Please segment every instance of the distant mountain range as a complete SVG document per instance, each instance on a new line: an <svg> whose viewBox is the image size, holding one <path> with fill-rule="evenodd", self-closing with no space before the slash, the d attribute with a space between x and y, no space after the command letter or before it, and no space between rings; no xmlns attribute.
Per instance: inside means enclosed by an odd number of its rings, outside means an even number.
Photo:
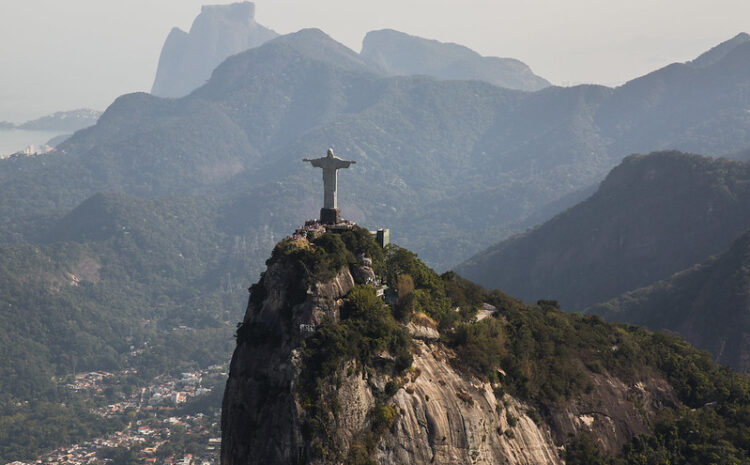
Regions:
<svg viewBox="0 0 750 465"><path fill-rule="evenodd" d="M567 310L581 310L590 305L613 298L623 292L646 286L705 260L711 255L723 252L736 238L750 227L750 163L708 158L674 152L664 152L649 155L628 157L610 173L591 197L532 230L501 242L476 255L456 268L459 273L487 287L498 288L526 300L557 299Z"/></svg>
<svg viewBox="0 0 750 465"><path fill-rule="evenodd" d="M695 346L710 351L717 361L744 372L750 372L750 231L741 236L723 253L651 285L625 293L614 299L588 308L585 312L599 315L611 321L625 322L648 327L655 330L668 329L679 333Z"/></svg>
<svg viewBox="0 0 750 465"><path fill-rule="evenodd" d="M32 120L26 122L21 124L17 124L6 122L0 122L0 129L17 129L37 131L63 131L72 133L80 129L95 125L102 112L89 109L77 109L69 111L61 111Z"/></svg>
<svg viewBox="0 0 750 465"><path fill-rule="evenodd" d="M154 83L152 89L152 94L162 97L183 97L206 82L217 65L230 56L260 45L279 35L255 22L255 5L249 1L227 5L203 6L193 23L188 33L176 27L172 29L166 40L161 53Z"/></svg>
<svg viewBox="0 0 750 465"><path fill-rule="evenodd" d="M713 146L712 153L738 152L750 146L750 136L742 132L750 61L743 61L745 43L702 71L723 78L715 86L707 80L702 91L677 92L696 69L688 67L673 76L668 98L641 82L613 90L598 86L554 87L531 93L506 89L478 81L441 81L427 77L386 77L372 70L363 57L316 30L304 30L231 57L218 67L208 83L184 99L163 99L140 93L118 98L92 127L81 130L49 156L0 159L0 245L4 246L8 280L16 278L19 261L42 259L68 271L77 265L55 251L79 243L100 265L106 289L97 284L70 287L91 307L107 313L106 304L116 293L132 294L136 283L159 282L167 291L136 290L134 305L155 309L165 294L175 309L193 307L194 288L205 285L206 296L221 296L222 281L247 284L277 240L303 219L317 216L321 194L320 178L299 160L304 156L319 154L329 146L359 163L340 176L340 199L344 216L367 226L391 226L394 242L414 247L427 261L447 266L515 230L579 201L629 147L640 145L639 130L668 146ZM635 113L612 114L604 111L624 92L655 104L642 118L651 118L677 104L694 109L672 123L675 129L660 135L647 131ZM706 187L707 194L740 198L741 188L733 162L686 157L709 173L726 173L726 186ZM685 156L653 157L669 167L660 178L680 187L679 163L668 162ZM665 270L664 275L592 298L591 304L667 276L702 258ZM2 298L34 292L35 287L22 282L2 287ZM716 247L703 254L722 252L731 240L728 226L712 239ZM189 322L225 331L224 323L204 319L196 309ZM89 342L79 345L79 353L117 353ZM176 310L150 318L165 324L181 314ZM726 106L698 111L698 104L720 99ZM641 164L635 156L609 177ZM108 335L91 334L80 341L108 340ZM639 193L627 182L619 188L625 193ZM199 308L234 308L232 302ZM42 308L77 308L53 303ZM722 122L723 138L712 132ZM50 239L66 241L53 248ZM43 340L44 331L28 340ZM711 174L707 182L724 177ZM116 191L100 198L100 191Z"/></svg>
<svg viewBox="0 0 750 465"><path fill-rule="evenodd" d="M426 75L445 80L480 80L505 88L534 91L550 86L548 81L534 74L528 66L518 60L510 58L483 57L467 47L456 44L425 39L389 29L369 32L364 38L361 55L372 66L390 75Z"/></svg>
<svg viewBox="0 0 750 465"><path fill-rule="evenodd" d="M359 163L339 176L339 199L344 216L368 227L391 227L393 241L417 251L425 261L444 269L501 239L580 201L622 157L646 147L670 147L709 154L742 154L750 145L750 93L750 42L730 43L726 52L705 67L675 64L615 89L598 86L548 87L534 93L509 89L479 81L442 80L427 76L387 76L361 56L317 30L302 30L229 57L214 70L208 82L183 98L161 98L140 92L119 97L92 126L81 130L47 156L0 159L0 338L3 347L31 348L30 358L3 357L0 366L1 392L35 363L46 367L14 394L23 398L50 394L50 376L78 367L123 366L129 341L159 345L140 362L145 374L174 360L195 359L220 353L202 348L226 343L247 288L275 243L306 218L317 217L321 203L320 175L300 160L330 148ZM657 250L648 237L621 234L626 244L668 257L645 279L610 286L607 295L592 292L580 301L581 308L649 284L725 250L740 232L746 230L747 164L669 153L650 157L630 157L612 172L594 197L601 206L596 215L616 213L632 198L645 198L644 185L668 200L662 207L646 201L624 212L635 218L652 210L689 221ZM197 329L188 339L170 330L181 323ZM573 296L544 292L576 308ZM708 214L721 228L711 229L703 217ZM608 203L605 193L621 199L623 203ZM599 224L587 217L593 237ZM655 228L645 220L632 228ZM519 259L517 273L531 266ZM561 256L559 265L573 261L574 257Z"/></svg>
<svg viewBox="0 0 750 465"><path fill-rule="evenodd" d="M44 161L18 160L0 165L0 182L9 194L0 199L0 210L7 219L34 211L71 207L98 191L112 189L143 197L209 188L228 198L244 198L246 215L231 219L247 232L279 224L285 232L298 218L318 215L320 182L298 159L329 147L361 163L341 177L343 214L364 224L391 226L398 241L418 251L430 264L444 269L506 236L531 225L547 207L564 208L581 199L575 193L589 188L626 155L646 146L671 147L711 154L731 153L750 147L750 134L742 130L750 121L750 97L744 90L750 83L750 43L742 44L707 69L676 64L614 90L599 86L551 87L532 93L509 90L477 81L439 81L426 77L385 77L373 71L362 56L315 30L304 30L231 57L218 67L208 83L184 99L165 100L142 94L125 95L116 101L94 127L81 132L59 147L69 155ZM11 201L13 192L23 192L24 202Z"/></svg>
<svg viewBox="0 0 750 465"><path fill-rule="evenodd" d="M176 28L171 31L163 47L151 94L162 97L182 97L206 83L217 66L230 56L261 45L277 36L275 32L255 22L255 5L249 1L227 5L204 6L188 33ZM361 55L372 71L389 75L425 75L447 80L481 80L506 88L534 91L549 86L549 82L533 74L528 66L516 59L489 57L483 57L464 46L420 38L392 30L382 30L369 32L364 39Z"/></svg>

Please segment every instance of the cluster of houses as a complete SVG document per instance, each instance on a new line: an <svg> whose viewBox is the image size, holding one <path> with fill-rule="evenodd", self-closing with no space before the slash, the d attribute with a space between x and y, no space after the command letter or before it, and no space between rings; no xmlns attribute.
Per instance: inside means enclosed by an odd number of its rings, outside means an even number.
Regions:
<svg viewBox="0 0 750 465"><path fill-rule="evenodd" d="M159 407L169 407L178 405L184 403L190 398L203 395L209 393L211 390L201 386L202 372L190 372L188 373L182 373L181 379L175 379L168 376L162 376L158 378L164 378L161 383L152 386L149 390L150 397L148 400L148 406L144 407L144 410L149 411Z"/></svg>
<svg viewBox="0 0 750 465"><path fill-rule="evenodd" d="M103 452L110 449L122 448L137 451L139 463L158 465L213 465L217 463L220 441L220 433L218 417L220 405L211 413L179 414L178 406L192 398L207 394L211 391L201 384L206 377L225 376L224 367L217 365L205 369L182 373L178 376L164 375L155 378L149 385L134 391L127 399L97 408L94 412L102 416L111 418L128 414L128 427L104 437L98 438L82 443L59 448L44 455L31 462L13 462L13 465L105 465L111 461ZM101 392L103 384L112 382L120 375L129 374L133 371L113 373L96 371L76 375L73 381L66 385L69 389ZM185 434L200 438L200 447L180 456L168 455L159 452L159 448L168 443L170 437L177 428Z"/></svg>
<svg viewBox="0 0 750 465"><path fill-rule="evenodd" d="M159 458L157 452L160 447L168 441L169 430L170 426L181 425L185 427L187 432L208 433L211 428L217 428L201 414L181 418L171 417L157 424L143 425L114 433L105 438L98 438L79 444L57 449L43 456L32 462L13 462L9 465L105 465L112 461L101 452L109 449L122 448L138 450L139 463L158 465L215 465L218 461L218 445L221 439L217 437L206 438L205 450L188 453L176 457L172 455Z"/></svg>
<svg viewBox="0 0 750 465"><path fill-rule="evenodd" d="M72 382L65 385L66 388L77 391L83 390L101 392L102 389L101 384L106 379L115 377L115 374L104 371L95 371L91 372L76 374ZM133 370L127 370L121 373L124 375L134 371Z"/></svg>

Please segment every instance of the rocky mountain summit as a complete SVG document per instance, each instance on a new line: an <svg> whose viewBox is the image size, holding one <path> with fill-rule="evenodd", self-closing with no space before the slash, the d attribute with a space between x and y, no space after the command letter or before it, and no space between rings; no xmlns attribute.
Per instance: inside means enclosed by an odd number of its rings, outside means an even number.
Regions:
<svg viewBox="0 0 750 465"><path fill-rule="evenodd" d="M183 97L205 83L209 79L214 68L230 56L260 45L277 36L275 32L258 24L255 20L255 5L250 2L241 2L228 5L217 5L203 6L188 32L175 28L169 33L162 50L152 90L152 94L162 97Z"/></svg>
<svg viewBox="0 0 750 465"><path fill-rule="evenodd" d="M750 401L747 380L722 368L677 338L622 325L609 325L596 317L564 314L550 300L527 306L497 290L490 293L450 272L439 277L408 251L392 245L381 250L366 231L356 226L328 228L312 223L278 243L258 283L252 285L246 315L237 330L237 342L222 404L222 464L429 464L600 464L610 455L619 465L643 456L649 459L679 454L699 463L712 452L740 461L747 451L741 439L750 427L742 420ZM476 321L479 307L492 316ZM711 422L699 422L704 415L713 415Z"/></svg>

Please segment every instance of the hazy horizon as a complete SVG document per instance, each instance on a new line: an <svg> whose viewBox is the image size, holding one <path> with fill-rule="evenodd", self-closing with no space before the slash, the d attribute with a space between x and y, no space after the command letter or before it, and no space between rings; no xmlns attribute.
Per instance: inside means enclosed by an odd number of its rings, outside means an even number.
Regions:
<svg viewBox="0 0 750 465"><path fill-rule="evenodd" d="M465 45L484 55L518 58L530 66L535 73L558 85L591 83L615 86L673 62L686 61L741 32L750 31L750 2L731 0L719 4L697 0L666 0L657 5L641 0L613 6L590 0L514 2L477 0L457 1L383 1L376 3L355 3L342 0L305 1L301 0L260 0L256 2L256 21L283 35L307 27L316 27L358 52L364 35L371 30L390 28L418 36ZM0 9L0 59L8 72L0 74L0 121L21 122L54 112L85 107L103 110L119 95L137 91L150 91L163 42L173 26L187 31L203 4L228 3L197 0L135 0L128 2L92 0L4 0Z"/></svg>

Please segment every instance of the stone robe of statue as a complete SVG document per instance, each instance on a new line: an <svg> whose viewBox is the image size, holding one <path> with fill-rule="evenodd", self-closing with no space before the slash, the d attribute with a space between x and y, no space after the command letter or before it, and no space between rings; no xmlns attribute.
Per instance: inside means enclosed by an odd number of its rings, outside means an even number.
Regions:
<svg viewBox="0 0 750 465"><path fill-rule="evenodd" d="M327 156L315 159L303 159L303 161L311 163L313 167L322 168L323 172L324 192L324 209L337 209L337 169L347 168L351 165L357 162L344 160L335 156L332 149L328 149Z"/></svg>

